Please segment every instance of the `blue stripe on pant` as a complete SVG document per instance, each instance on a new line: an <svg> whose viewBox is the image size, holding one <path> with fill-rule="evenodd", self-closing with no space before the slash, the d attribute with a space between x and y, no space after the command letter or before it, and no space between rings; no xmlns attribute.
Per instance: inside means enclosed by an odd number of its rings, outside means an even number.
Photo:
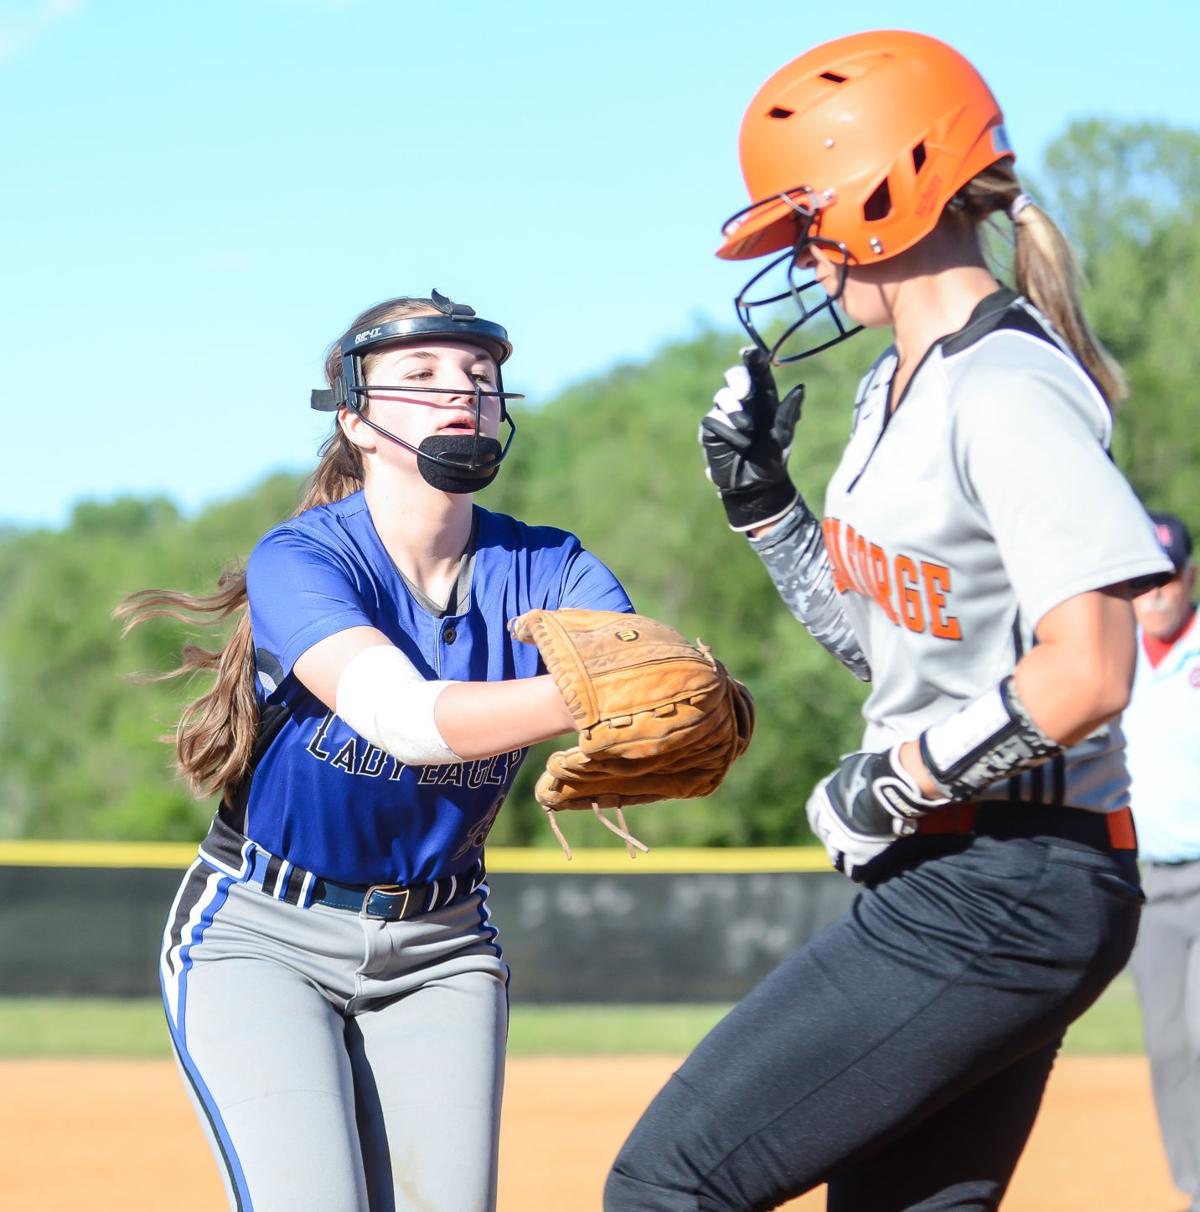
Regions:
<svg viewBox="0 0 1200 1212"><path fill-rule="evenodd" d="M920 840L913 862L861 894L849 912L782 964L703 1040L649 1107L617 1158L605 1191L606 1212L665 1212L769 1209L828 1180L830 1212L997 1208L1034 1120L1049 1070L1065 1029L1124 966L1135 939L1141 899L1135 860L1060 841L958 837Z"/></svg>
<svg viewBox="0 0 1200 1212"><path fill-rule="evenodd" d="M187 979L192 966L191 950L200 943L226 900L234 878L215 871L202 862L195 862L185 878L168 918L160 964L160 978L168 1029L180 1068L191 1089L198 1111L204 1116L210 1138L224 1165L236 1212L252 1212L253 1207L242 1168L228 1131L214 1099L189 1053L186 1044L187 1000Z"/></svg>

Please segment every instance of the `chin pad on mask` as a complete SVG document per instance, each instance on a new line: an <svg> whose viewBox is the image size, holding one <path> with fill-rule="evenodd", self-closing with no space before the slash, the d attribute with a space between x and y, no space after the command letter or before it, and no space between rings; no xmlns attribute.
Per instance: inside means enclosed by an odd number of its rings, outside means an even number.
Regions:
<svg viewBox="0 0 1200 1212"><path fill-rule="evenodd" d="M417 463L420 474L433 488L452 493L470 493L478 491L490 484L498 473L502 447L498 440L466 434L439 434L425 438L419 445Z"/></svg>

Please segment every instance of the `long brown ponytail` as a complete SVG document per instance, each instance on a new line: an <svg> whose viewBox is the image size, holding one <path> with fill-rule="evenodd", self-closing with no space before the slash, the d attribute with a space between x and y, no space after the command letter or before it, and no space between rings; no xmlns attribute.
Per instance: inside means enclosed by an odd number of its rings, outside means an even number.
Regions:
<svg viewBox="0 0 1200 1212"><path fill-rule="evenodd" d="M178 668L152 676L150 680L166 680L215 672L213 687L183 709L173 737L179 770L193 793L199 797L231 792L247 771L257 733L259 717L254 683L255 665L244 566L239 563L227 567L219 577L216 593L192 594L174 590L146 589L129 594L114 610L114 617L124 621L122 635L151 618L166 617L211 628L236 615L233 631L222 647L211 650L189 643L183 647ZM364 486L362 457L336 422L333 431L321 447L318 465L309 478L293 517L309 509L345 498ZM428 299L396 298L377 304L358 316L346 331L434 310ZM330 385L340 370L340 338L330 346L325 359L325 379ZM365 369L369 371L372 359L368 356Z"/></svg>
<svg viewBox="0 0 1200 1212"><path fill-rule="evenodd" d="M1111 408L1128 395L1123 371L1093 332L1085 318L1079 298L1077 262L1069 242L1048 214L1025 195L1009 161L1002 161L984 170L958 192L947 213L962 213L977 226L994 213L1009 214L1019 197L1022 204L1011 218L1015 237L1014 270L1017 290L1027 297L1048 319L1097 386Z"/></svg>

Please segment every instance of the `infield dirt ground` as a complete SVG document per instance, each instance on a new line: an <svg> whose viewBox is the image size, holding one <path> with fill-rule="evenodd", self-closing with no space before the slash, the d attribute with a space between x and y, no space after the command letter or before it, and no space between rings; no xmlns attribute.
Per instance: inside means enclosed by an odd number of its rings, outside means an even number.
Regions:
<svg viewBox="0 0 1200 1212"><path fill-rule="evenodd" d="M19 1060L0 1063L0 1206L8 1212L217 1212L225 1206L216 1172L172 1063L163 1061ZM1156 1129L1146 1061L1141 1056L1090 1058L1062 1057L1052 1076L1043 1109L1004 1206L1006 1212L1181 1212L1187 1204L1170 1183ZM509 1061L501 1153L499 1212L597 1212L607 1166L642 1108L678 1062L670 1058L517 1058ZM825 1206L821 1191L786 1205L791 1212L817 1212Z"/></svg>

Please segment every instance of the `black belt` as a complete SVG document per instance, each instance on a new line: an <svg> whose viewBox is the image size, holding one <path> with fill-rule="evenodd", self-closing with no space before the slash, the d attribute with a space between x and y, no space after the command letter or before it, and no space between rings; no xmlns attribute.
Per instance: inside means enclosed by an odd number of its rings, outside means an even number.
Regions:
<svg viewBox="0 0 1200 1212"><path fill-rule="evenodd" d="M406 886L393 884L345 885L316 875L264 850L231 826L217 813L200 848L200 856L211 865L245 882L252 882L273 898L304 907L321 904L380 920L401 921L450 905L470 895L483 883L486 874L482 858L462 871L424 883Z"/></svg>
<svg viewBox="0 0 1200 1212"><path fill-rule="evenodd" d="M978 834L1000 838L1051 837L1078 842L1102 850L1136 852L1137 846L1132 814L1128 808L1106 813L1092 812L1080 809L984 801L952 804L933 810L917 821L917 835Z"/></svg>
<svg viewBox="0 0 1200 1212"><path fill-rule="evenodd" d="M394 921L400 921L452 904L474 892L483 881L485 874L482 859L464 871L419 885L403 886L390 884L364 885L343 885L319 877L315 879L311 902L358 913L366 917Z"/></svg>

